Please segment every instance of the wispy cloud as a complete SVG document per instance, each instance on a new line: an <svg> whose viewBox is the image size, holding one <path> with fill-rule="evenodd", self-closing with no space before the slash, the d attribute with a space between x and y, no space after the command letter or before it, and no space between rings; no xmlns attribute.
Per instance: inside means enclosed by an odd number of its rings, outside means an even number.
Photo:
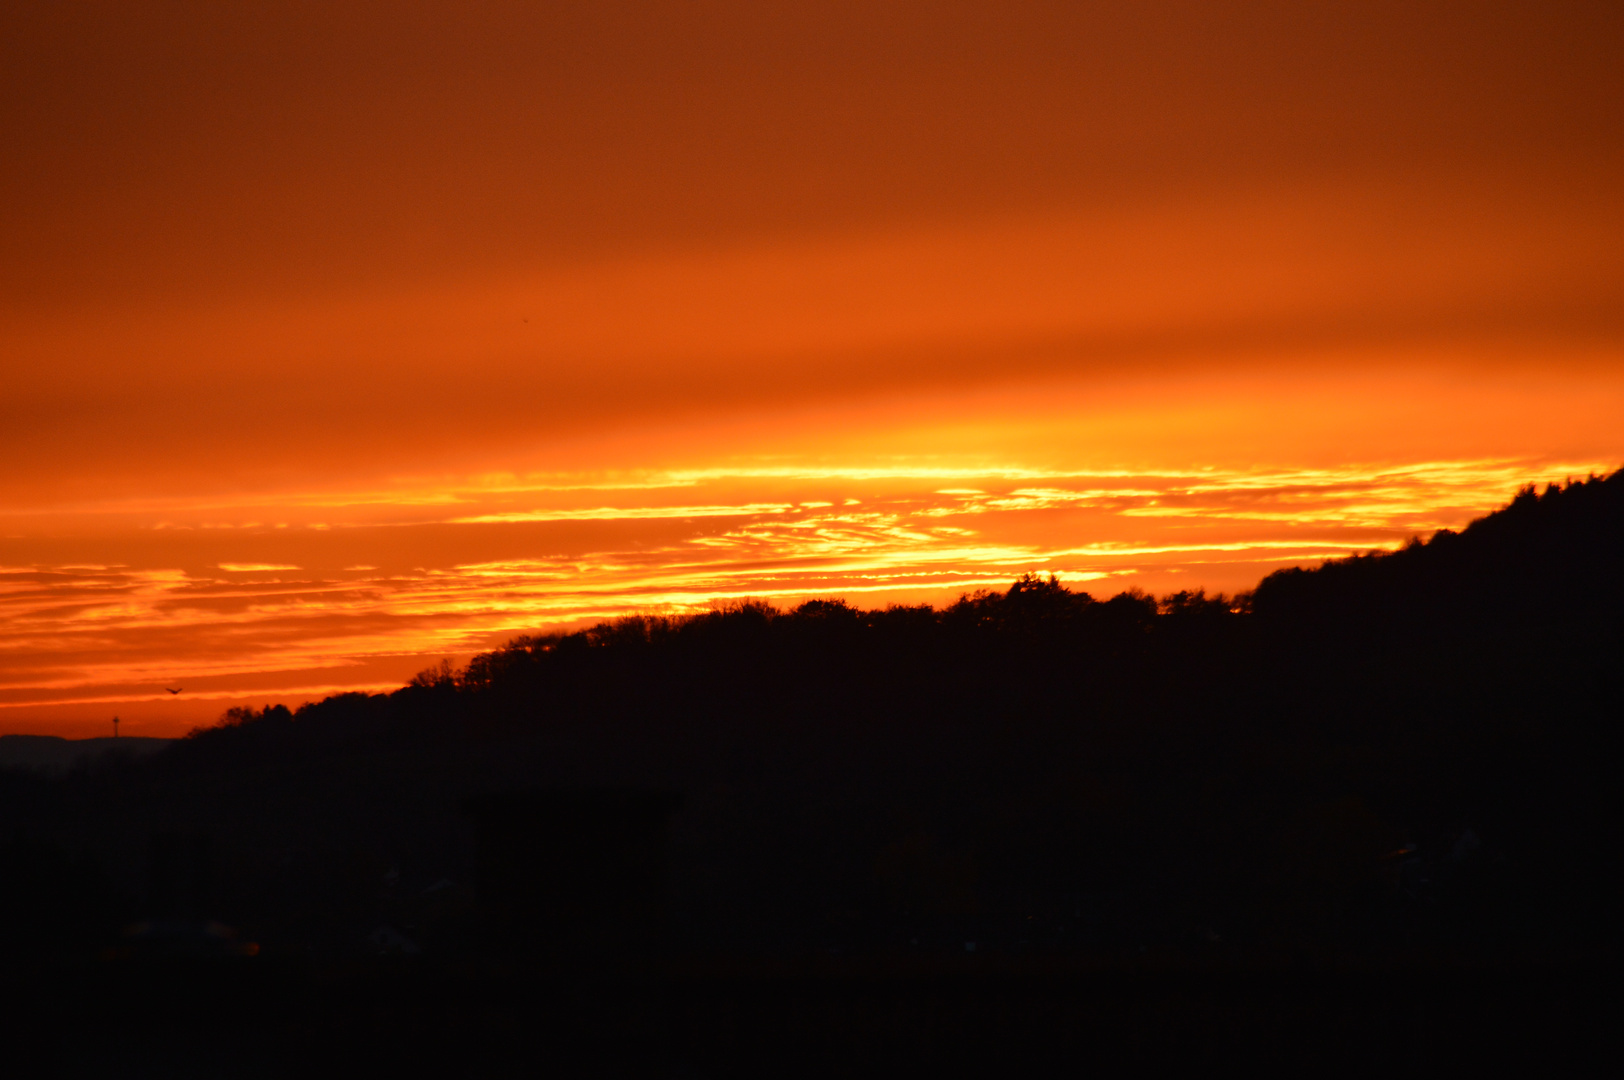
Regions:
<svg viewBox="0 0 1624 1080"><path fill-rule="evenodd" d="M168 680L184 677L197 698L227 698L249 686L287 694L388 685L380 675L427 656L464 655L520 632L643 611L690 612L727 599L851 595L865 603L948 598L966 590L1000 587L1022 572L1053 573L1076 585L1110 593L1125 586L1240 588L1276 567L1400 544L1410 535L1461 523L1503 501L1522 482L1601 471L1603 465L1493 459L1323 469L1135 471L891 464L860 467L775 466L654 473L615 481L631 497L614 506L570 504L601 486L504 481L498 493L476 481L439 499L407 497L396 508L407 516L381 533L366 528L375 500L336 530L260 526L211 535L250 548L312 536L334 545L331 561L220 557L189 567L91 562L0 567L0 709L156 699ZM662 502L671 489L717 494L766 480L793 493L778 500ZM407 511L452 506L478 510L472 514L415 516ZM495 544L507 554L459 558ZM389 565L403 544L412 565ZM275 519L261 507L251 520Z"/></svg>
<svg viewBox="0 0 1624 1080"><path fill-rule="evenodd" d="M756 503L736 506L715 505L626 508L601 507L582 509L546 509L477 515L450 519L453 524L477 524L589 520L609 521L616 520L680 519L710 517L742 517L783 513L796 508L790 504Z"/></svg>

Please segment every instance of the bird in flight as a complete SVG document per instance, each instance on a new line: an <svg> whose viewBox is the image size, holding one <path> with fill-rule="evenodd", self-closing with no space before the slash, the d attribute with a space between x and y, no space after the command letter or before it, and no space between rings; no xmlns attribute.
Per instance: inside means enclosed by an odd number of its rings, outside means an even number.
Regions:
<svg viewBox="0 0 1624 1080"><path fill-rule="evenodd" d="M166 691L167 692L173 695L177 695L182 692L182 688L175 688L173 689L165 687Z"/></svg>

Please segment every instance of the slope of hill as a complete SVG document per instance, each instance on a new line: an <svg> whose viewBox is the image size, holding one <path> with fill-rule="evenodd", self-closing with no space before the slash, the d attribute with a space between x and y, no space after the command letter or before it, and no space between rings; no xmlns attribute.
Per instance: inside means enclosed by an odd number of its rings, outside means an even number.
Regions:
<svg viewBox="0 0 1624 1080"><path fill-rule="evenodd" d="M1268 576L1256 591L1255 610L1288 622L1339 626L1348 634L1481 622L1503 625L1530 619L1607 627L1624 603L1624 471L1548 489L1543 494L1527 487L1507 506L1471 523L1462 533L1443 529L1426 542L1417 541L1401 551L1333 561L1317 569L1288 569Z"/></svg>

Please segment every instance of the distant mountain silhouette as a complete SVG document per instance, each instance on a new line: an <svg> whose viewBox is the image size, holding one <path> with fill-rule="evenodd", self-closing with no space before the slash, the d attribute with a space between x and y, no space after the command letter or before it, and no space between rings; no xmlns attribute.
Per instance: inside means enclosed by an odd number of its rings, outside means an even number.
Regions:
<svg viewBox="0 0 1624 1080"><path fill-rule="evenodd" d="M73 740L54 736L32 735L0 735L0 769L17 768L34 770L53 775L59 775L73 768L99 761L114 753L134 758L147 756L162 749L175 740L141 736L107 737Z"/></svg>

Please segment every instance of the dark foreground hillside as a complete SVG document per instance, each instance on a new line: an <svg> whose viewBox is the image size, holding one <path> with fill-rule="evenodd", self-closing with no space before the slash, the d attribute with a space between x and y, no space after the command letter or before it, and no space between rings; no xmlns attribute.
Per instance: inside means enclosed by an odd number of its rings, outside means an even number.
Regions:
<svg viewBox="0 0 1624 1080"><path fill-rule="evenodd" d="M0 778L0 949L39 986L33 1042L88 1072L120 1059L209 1062L255 1040L295 1056L336 1037L360 1054L541 1061L569 1053L660 1071L1041 1053L1060 1063L1230 1059L1329 1061L1562 1055L1605 1037L1620 1005L1619 726L1624 707L1624 473L1520 497L1495 515L1403 550L1272 575L1248 598L1091 596L1034 578L947 607L864 611L820 601L786 612L749 604L689 619L628 619L576 634L519 639L457 671L428 672L398 693L237 715L150 758L93 765L56 780L18 772ZM50 1011L65 1000L105 1000L124 1020L93 1032Z"/></svg>

